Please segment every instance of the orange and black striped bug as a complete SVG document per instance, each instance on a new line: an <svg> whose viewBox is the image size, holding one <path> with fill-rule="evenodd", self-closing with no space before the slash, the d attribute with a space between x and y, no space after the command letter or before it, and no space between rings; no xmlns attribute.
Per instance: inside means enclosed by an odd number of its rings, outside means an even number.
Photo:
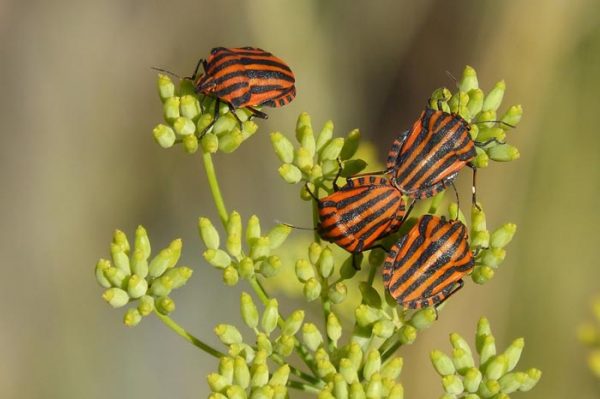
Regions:
<svg viewBox="0 0 600 399"><path fill-rule="evenodd" d="M336 244L354 254L376 247L374 244L377 240L397 231L403 222L406 214L406 208L401 194L398 189L391 185L387 178L380 176L363 176L347 180L347 184L339 189L335 183L333 193L319 200L309 189L308 191L318 203L319 222L317 228L318 234L325 240Z"/></svg>
<svg viewBox="0 0 600 399"><path fill-rule="evenodd" d="M218 47L212 49L208 58L199 60L194 73L191 78L197 92L217 98L216 111L220 102L227 104L231 110L239 108L246 108L251 111L253 115L262 118L267 118L266 114L254 108L260 106L281 107L292 101L296 94L294 74L285 62L272 54L261 49L252 47L232 48ZM201 64L205 72L197 75Z"/></svg>
<svg viewBox="0 0 600 399"><path fill-rule="evenodd" d="M474 264L474 256L469 247L467 229L463 223L457 220L451 220L447 221L443 218L432 215L423 215L406 235L402 236L390 250L384 262L383 271L383 280L385 286L397 303L406 308L417 309L439 305L463 286L463 277L472 271Z"/></svg>
<svg viewBox="0 0 600 399"><path fill-rule="evenodd" d="M453 182L460 170L471 162L476 157L475 143L470 136L470 127L468 122L457 114L452 114L427 107L421 114L410 130L404 132L395 140L389 152L386 164L387 170L393 174L393 182L403 194L416 199L421 199L433 196L444 189Z"/></svg>

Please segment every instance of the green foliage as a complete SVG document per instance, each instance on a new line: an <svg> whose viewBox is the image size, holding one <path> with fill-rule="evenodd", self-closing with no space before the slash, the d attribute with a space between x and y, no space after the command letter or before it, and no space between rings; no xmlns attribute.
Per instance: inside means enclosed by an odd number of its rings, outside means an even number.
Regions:
<svg viewBox="0 0 600 399"><path fill-rule="evenodd" d="M215 152L231 153L257 130L257 125L249 119L250 112L241 108L233 112L224 105L215 113L215 99L196 94L188 80L182 80L178 87L166 76L159 74L158 89L163 106L164 123L154 128L153 135L159 145L167 149L180 143L188 154L200 150L221 226L206 217L198 218L198 233L205 247L203 259L221 272L226 287L246 283L253 293L243 292L240 298L240 311L245 327L217 323L214 332L226 351L221 352L186 331L167 315L176 308L170 293L185 284L193 271L188 267L175 267L181 253L181 241L177 239L151 259L150 243L144 229L138 228L132 250L124 233L117 231L110 248L111 260L100 260L96 267L96 279L105 290L104 297L111 306L120 307L135 301L138 306L125 311L125 323L130 326L138 324L142 317L154 312L166 325L198 348L219 359L218 369L207 376L212 398L287 398L289 388L315 393L322 398L403 398L404 391L399 379L404 362L396 353L400 347L414 343L420 332L434 325L442 307L413 310L401 308L383 288L378 274L387 253L380 248L354 259L332 244L323 243L316 231L309 243L300 244L295 238L288 240L292 227L281 223L266 231L255 214L246 219L236 211L228 212L221 194L211 156ZM309 114L303 112L298 118L293 139L280 132L271 133L270 140L280 164L279 173L286 183L299 184L301 200L311 202L314 227L318 221L316 204L308 190L319 197L332 192L334 179L350 177L375 164L372 148L366 143L360 144L360 131L353 130L343 137L335 136L333 123L328 120L316 134ZM435 350L431 358L443 381L446 397L505 397L509 392L530 390L541 375L535 368L525 373L512 372L520 355L523 340L517 340L502 354L496 355L494 340L483 318L478 329L477 348L480 358L477 366L465 341L455 333L451 337L453 351L451 357ZM446 88L435 90L429 106L459 113L471 123L472 138L483 144L475 163L484 168L490 160L506 161L518 158L518 151L504 142L507 130L519 122L522 112L521 106L513 106L495 123L506 86L501 81L486 95L478 86L475 70L467 66L454 95ZM516 225L508 223L488 231L482 204L472 204L469 240L477 262L471 278L479 285L489 281L506 255L505 248L515 233ZM413 225L420 214L443 214L444 192L421 202L399 232L385 239L382 244L387 248ZM294 287L298 295L294 311L288 314L281 311L278 300L268 293L264 286ZM448 216L466 221L457 203L448 203ZM310 309L318 303L323 318L319 321ZM365 267L358 273L353 262Z"/></svg>

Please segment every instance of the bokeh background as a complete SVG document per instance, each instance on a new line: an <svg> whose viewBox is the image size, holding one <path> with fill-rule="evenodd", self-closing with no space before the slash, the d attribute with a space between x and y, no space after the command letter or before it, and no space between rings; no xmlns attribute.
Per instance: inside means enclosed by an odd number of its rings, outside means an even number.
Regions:
<svg viewBox="0 0 600 399"><path fill-rule="evenodd" d="M455 330L471 338L478 318L485 314L491 321L500 348L519 335L527 339L521 367L541 367L545 376L527 398L599 398L600 386L585 365L586 352L576 340L576 326L590 316L588 301L600 288L598 238L600 185L598 115L600 88L600 8L595 0L547 1L265 1L145 1L3 0L0 4L0 179L0 396L4 398L195 398L207 395L205 375L215 368L215 361L186 343L150 316L132 330L121 325L122 312L112 310L102 300L92 272L97 258L108 256L108 244L115 227L132 234L137 224L145 224L156 248L179 236L184 239L184 261L197 269L191 281L175 295L178 308L173 317L197 335L217 344L211 330L217 322L238 320L239 292L222 287L220 274L203 263L195 223L200 214L216 218L198 156L187 156L180 149L164 151L152 141L151 130L161 119L161 106L156 94L154 66L164 67L182 75L190 74L197 60L215 46L259 46L287 60L297 75L298 98L287 107L272 111L258 133L232 156L217 155L216 163L229 207L238 209L245 218L256 212L266 223L278 218L301 224L308 214L307 205L297 200L297 188L283 183L277 174L278 162L270 147L268 133L275 129L291 134L298 112L309 111L316 126L332 118L340 135L357 126L383 157L395 134L415 120L434 87L453 84L444 71L458 75L466 63L477 68L482 88L488 89L502 77L508 82L505 104L521 103L526 111L522 122L508 139L521 150L521 160L508 164L495 164L481 172L479 192L492 226L510 220L520 227L498 276L482 288L471 283L447 305L438 322L403 353L406 368L401 378L408 398L437 398L443 390L427 358L431 348L448 349L447 334ZM466 172L459 182L466 191L469 177Z"/></svg>

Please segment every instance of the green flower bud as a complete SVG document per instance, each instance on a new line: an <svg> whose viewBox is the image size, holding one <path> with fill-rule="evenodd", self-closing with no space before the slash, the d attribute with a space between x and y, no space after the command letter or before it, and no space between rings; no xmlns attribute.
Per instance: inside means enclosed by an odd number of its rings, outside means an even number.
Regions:
<svg viewBox="0 0 600 399"><path fill-rule="evenodd" d="M343 160L347 160L353 157L358 149L360 138L360 133L358 129L354 129L349 133L344 141L342 149L339 156Z"/></svg>
<svg viewBox="0 0 600 399"><path fill-rule="evenodd" d="M501 264L504 259L506 255L506 251L502 248L490 248L482 251L480 260L483 264L493 268L497 267Z"/></svg>
<svg viewBox="0 0 600 399"><path fill-rule="evenodd" d="M357 255L354 254L349 256L343 263L340 269L340 277L343 279L350 279L355 275L357 271L355 267L354 268L354 263L359 266L362 264L363 256L365 256L361 253ZM356 257L356 260L353 258Z"/></svg>
<svg viewBox="0 0 600 399"><path fill-rule="evenodd" d="M312 351L316 351L323 342L323 338L321 334L315 325L311 323L305 323L302 327L302 338L305 345Z"/></svg>
<svg viewBox="0 0 600 399"><path fill-rule="evenodd" d="M170 269L166 272L164 276L171 279L173 285L173 289L179 288L186 284L193 274L193 270L191 268L183 266L184 267L179 267Z"/></svg>
<svg viewBox="0 0 600 399"><path fill-rule="evenodd" d="M518 338L513 341L509 347L505 350L503 354L506 358L508 363L507 367L507 371L512 371L517 364L519 360L524 347L524 338Z"/></svg>
<svg viewBox="0 0 600 399"><path fill-rule="evenodd" d="M326 160L322 162L322 169L321 173L329 179L331 180L337 176L340 166L337 160Z"/></svg>
<svg viewBox="0 0 600 399"><path fill-rule="evenodd" d="M230 357L221 357L219 363L219 375L225 378L227 385L231 384L233 380L234 368L234 359Z"/></svg>
<svg viewBox="0 0 600 399"><path fill-rule="evenodd" d="M137 308L141 315L144 316L148 316L154 309L154 299L153 297L148 295L143 295L139 300L139 302Z"/></svg>
<svg viewBox="0 0 600 399"><path fill-rule="evenodd" d="M300 128L296 131L296 136L298 141L301 145L301 147L307 151L311 158L314 157L316 144L312 127L309 123L309 125L305 125Z"/></svg>
<svg viewBox="0 0 600 399"><path fill-rule="evenodd" d="M450 342L454 349L462 349L468 356L472 356L471 350L466 340L456 333L451 333L450 336Z"/></svg>
<svg viewBox="0 0 600 399"><path fill-rule="evenodd" d="M505 374L508 369L508 358L503 354L496 356L491 358L486 364L485 371L485 375L487 379L494 380L498 380L501 376Z"/></svg>
<svg viewBox="0 0 600 399"><path fill-rule="evenodd" d="M175 86L171 80L167 75L162 74L158 74L158 88L159 96L163 102L169 98L174 96L175 92Z"/></svg>
<svg viewBox="0 0 600 399"><path fill-rule="evenodd" d="M129 297L126 291L122 290L123 289L113 287L108 289L104 292L102 296L104 300L110 304L114 308L118 308L126 305L129 301Z"/></svg>
<svg viewBox="0 0 600 399"><path fill-rule="evenodd" d="M287 357L293 352L295 344L295 339L291 336L286 335L282 335L276 340L275 347L275 352L283 357Z"/></svg>
<svg viewBox="0 0 600 399"><path fill-rule="evenodd" d="M329 247L325 247L322 251L318 261L318 268L320 273L323 278L329 278L333 272L334 264L334 260L332 251Z"/></svg>
<svg viewBox="0 0 600 399"><path fill-rule="evenodd" d="M120 244L111 243L111 255L114 266L122 271L127 275L131 274L130 263L129 258Z"/></svg>
<svg viewBox="0 0 600 399"><path fill-rule="evenodd" d="M121 250L126 254L124 255L129 255L130 251L130 245L127 238L125 233L122 231L118 229L116 229L113 235L113 244L120 246Z"/></svg>
<svg viewBox="0 0 600 399"><path fill-rule="evenodd" d="M284 399L288 398L287 388L285 386L277 385L272 387L273 395L272 399Z"/></svg>
<svg viewBox="0 0 600 399"><path fill-rule="evenodd" d="M456 369L457 369L460 374L464 374L467 369L474 367L474 361L471 355L464 350L460 348L455 348L452 352L452 359Z"/></svg>
<svg viewBox="0 0 600 399"><path fill-rule="evenodd" d="M500 391L500 384L495 380L483 380L479 387L479 396L486 398L490 398L495 395Z"/></svg>
<svg viewBox="0 0 600 399"><path fill-rule="evenodd" d="M263 364L260 364L255 367L253 367L251 379L250 384L251 387L260 387L266 385L269 379L269 372L267 366Z"/></svg>
<svg viewBox="0 0 600 399"><path fill-rule="evenodd" d="M248 257L245 257L240 261L239 266L239 272L241 277L247 279L251 278L254 276L254 272L255 268L254 263L252 259Z"/></svg>
<svg viewBox="0 0 600 399"><path fill-rule="evenodd" d="M347 357L351 362L353 366L356 370L360 369L361 363L362 363L363 353L361 348L359 344L355 342L353 342L348 346L347 351Z"/></svg>
<svg viewBox="0 0 600 399"><path fill-rule="evenodd" d="M478 284L484 284L488 281L492 279L495 273L493 269L491 267L487 266L476 266L474 269L473 273L471 275L473 281Z"/></svg>
<svg viewBox="0 0 600 399"><path fill-rule="evenodd" d="M201 141L202 148L205 153L209 153L211 154L216 153L219 148L219 140L217 136L211 133L207 133L202 136Z"/></svg>
<svg viewBox="0 0 600 399"><path fill-rule="evenodd" d="M171 123L173 123L176 119L180 117L179 104L180 106L180 98L175 96L169 98L164 101L163 108L163 115L165 120Z"/></svg>
<svg viewBox="0 0 600 399"><path fill-rule="evenodd" d="M309 173L309 180L311 181L315 181L323 176L323 171L321 166L317 164L315 165L313 165L313 166ZM312 199L312 196L311 198L309 194L310 199Z"/></svg>
<svg viewBox="0 0 600 399"><path fill-rule="evenodd" d="M302 172L296 166L289 163L285 163L279 167L278 171L281 176L287 183L294 184L299 182L302 178Z"/></svg>
<svg viewBox="0 0 600 399"><path fill-rule="evenodd" d="M110 282L113 287L126 288L127 286L127 279L126 281L127 275L123 271L114 267L108 267L104 272L106 279Z"/></svg>
<svg viewBox="0 0 600 399"><path fill-rule="evenodd" d="M476 158L472 161L475 167L478 168L485 168L488 166L489 162L489 157L485 151L481 148L477 147L475 148L476 152Z"/></svg>
<svg viewBox="0 0 600 399"><path fill-rule="evenodd" d="M269 237L259 237L251 243L250 253L250 257L255 260L258 260L266 258L270 255L270 241Z"/></svg>
<svg viewBox="0 0 600 399"><path fill-rule="evenodd" d="M361 303L355 310L355 315L357 323L360 327L365 327L379 320L381 316L378 310L367 305Z"/></svg>
<svg viewBox="0 0 600 399"><path fill-rule="evenodd" d="M240 296L240 305L242 317L246 325L252 329L256 329L258 322L258 311L250 295L244 292Z"/></svg>
<svg viewBox="0 0 600 399"><path fill-rule="evenodd" d="M469 125L469 131L471 139L475 141L479 135L479 128L477 124L473 124ZM482 152L484 152L483 149ZM477 150L477 147L476 148Z"/></svg>
<svg viewBox="0 0 600 399"><path fill-rule="evenodd" d="M497 120L496 116L496 112L492 110L487 110L489 111L484 111L480 112L477 116L477 122L480 122L482 127L484 126L490 128L494 126L496 122L495 121Z"/></svg>
<svg viewBox="0 0 600 399"><path fill-rule="evenodd" d="M472 117L478 114L483 109L484 94L482 90L478 88L475 88L468 91L469 101L467 104L468 114Z"/></svg>
<svg viewBox="0 0 600 399"><path fill-rule="evenodd" d="M403 399L404 397L404 390L402 385L400 384L395 384L391 389L388 396L388 399Z"/></svg>
<svg viewBox="0 0 600 399"><path fill-rule="evenodd" d="M495 161L504 162L515 160L519 158L520 154L517 148L511 145L507 144L500 144L495 146L491 147L487 150L487 153L490 158Z"/></svg>
<svg viewBox="0 0 600 399"><path fill-rule="evenodd" d="M369 306L377 309L381 309L382 305L382 301L377 290L370 285L366 282L362 282L358 285L361 292L362 298L363 303Z"/></svg>
<svg viewBox="0 0 600 399"><path fill-rule="evenodd" d="M227 221L226 229L228 236L227 244L227 248L230 254L236 257L240 256L241 252L241 244L242 226L241 217L239 213L234 210L230 215Z"/></svg>
<svg viewBox="0 0 600 399"><path fill-rule="evenodd" d="M363 369L362 375L366 380L370 380L375 373L379 373L381 365L381 358L380 353L376 350L371 350L367 355Z"/></svg>
<svg viewBox="0 0 600 399"><path fill-rule="evenodd" d="M207 376L207 381L209 386L213 392L221 392L225 390L230 384L230 382L224 377L216 373L212 373Z"/></svg>
<svg viewBox="0 0 600 399"><path fill-rule="evenodd" d="M95 269L95 274L97 282L104 288L111 288L111 282L106 278L105 272L111 268L111 262L105 259L100 259L97 263Z"/></svg>
<svg viewBox="0 0 600 399"><path fill-rule="evenodd" d="M371 377L371 378L367 386L366 393L366 397L370 399L371 398L375 399L376 398L381 398L383 393L383 389L382 385L381 376L377 373Z"/></svg>
<svg viewBox="0 0 600 399"><path fill-rule="evenodd" d="M241 128L241 132L244 140L248 139L250 137L256 133L258 129L258 125L253 121L251 120L247 120L242 123Z"/></svg>
<svg viewBox="0 0 600 399"><path fill-rule="evenodd" d="M445 88L439 88L434 91L431 96L429 104L434 110L439 110L438 101L440 101L443 103L448 101L452 97L452 93L448 89L444 87ZM443 105L446 105L446 112L449 112L449 109L446 104L442 104L442 108L444 108Z"/></svg>
<svg viewBox="0 0 600 399"><path fill-rule="evenodd" d="M309 173L313 166L313 157L307 149L303 147L299 147L301 148L296 149L294 153L294 163L299 169L305 173Z"/></svg>
<svg viewBox="0 0 600 399"><path fill-rule="evenodd" d="M133 252L131 259L131 269L132 273L144 278L148 275L148 264L147 259L142 249L136 248Z"/></svg>
<svg viewBox="0 0 600 399"><path fill-rule="evenodd" d="M273 349L271 342L269 338L266 334L261 332L261 333L257 334L257 347L259 351L263 351L269 355L272 353Z"/></svg>
<svg viewBox="0 0 600 399"><path fill-rule="evenodd" d="M471 229L472 233L480 231L487 231L485 213L481 210L475 206L471 206Z"/></svg>
<svg viewBox="0 0 600 399"><path fill-rule="evenodd" d="M296 310L287 318L282 329L282 335L291 336L295 335L302 325L304 318L304 310Z"/></svg>
<svg viewBox="0 0 600 399"><path fill-rule="evenodd" d="M500 80L502 81L497 82L493 89L489 92L484 101L483 110L486 111L496 111L499 107L502 101L506 87L504 80Z"/></svg>
<svg viewBox="0 0 600 399"><path fill-rule="evenodd" d="M382 368L381 373L382 377L392 380L396 380L401 373L403 366L403 359L399 357L395 357L388 361Z"/></svg>
<svg viewBox="0 0 600 399"><path fill-rule="evenodd" d="M284 364L272 374L271 378L269 381L269 385L274 386L285 386L287 383L290 372L290 366L286 364Z"/></svg>
<svg viewBox="0 0 600 399"><path fill-rule="evenodd" d="M146 280L139 276L134 274L129 278L128 283L127 290L129 297L134 299L139 298L145 294L148 288L148 284Z"/></svg>
<svg viewBox="0 0 600 399"><path fill-rule="evenodd" d="M350 389L350 399L364 399L366 398L365 393L363 387L360 383L360 382L356 381L351 384Z"/></svg>
<svg viewBox="0 0 600 399"><path fill-rule="evenodd" d="M487 248L489 245L490 236L489 231L477 231L479 232L474 232L474 234L472 234L471 239L470 245L474 248L474 247Z"/></svg>
<svg viewBox="0 0 600 399"><path fill-rule="evenodd" d="M324 125L320 133L317 138L316 143L316 149L319 153L325 145L332 139L334 126L333 122L329 120Z"/></svg>
<svg viewBox="0 0 600 399"><path fill-rule="evenodd" d="M518 372L514 373L510 373L506 374L500 378L498 382L499 382L500 386L502 392L508 394L512 393L518 390L521 386L523 384L527 381L527 374L522 372Z"/></svg>
<svg viewBox="0 0 600 399"><path fill-rule="evenodd" d="M341 174L342 177L348 178L357 174L364 170L367 166L367 164L364 160L360 159L349 159L344 162L343 170Z"/></svg>
<svg viewBox="0 0 600 399"><path fill-rule="evenodd" d="M317 264L323 248L316 242L312 242L308 248L308 252L310 263L315 264Z"/></svg>
<svg viewBox="0 0 600 399"><path fill-rule="evenodd" d="M511 223L506 223L501 227L493 232L491 236L490 243L491 246L497 248L504 248L512 239L516 231L516 225Z"/></svg>
<svg viewBox="0 0 600 399"><path fill-rule="evenodd" d="M246 241L249 246L253 244L255 240L261 236L261 228L259 219L256 215L252 215L249 219L246 228Z"/></svg>
<svg viewBox="0 0 600 399"><path fill-rule="evenodd" d="M229 255L225 251L218 249L207 249L203 254L203 256L208 263L215 267L223 269L231 264L231 259Z"/></svg>
<svg viewBox="0 0 600 399"><path fill-rule="evenodd" d="M193 135L195 132L195 125L193 121L187 118L183 117L179 117L174 121L173 126L176 134L183 136L188 135Z"/></svg>
<svg viewBox="0 0 600 399"><path fill-rule="evenodd" d="M331 363L329 359L320 359L322 360L317 360L317 374L322 378L327 378L331 375L336 373L336 370L332 363Z"/></svg>
<svg viewBox="0 0 600 399"><path fill-rule="evenodd" d="M409 325L403 325L399 330L398 335L399 333L400 342L401 344L406 345L412 344L416 339L417 333L417 331L413 326Z"/></svg>
<svg viewBox="0 0 600 399"><path fill-rule="evenodd" d="M338 341L342 334L342 327L338 319L334 313L330 313L327 318L326 328L327 330L327 335L332 342L337 345L337 341Z"/></svg>
<svg viewBox="0 0 600 399"><path fill-rule="evenodd" d="M496 355L495 337L491 336L485 336L480 352L480 364L484 364L488 362L489 359Z"/></svg>
<svg viewBox="0 0 600 399"><path fill-rule="evenodd" d="M473 67L467 65L463 71L462 75L458 83L459 90L466 92L478 88L478 81L476 72Z"/></svg>
<svg viewBox="0 0 600 399"><path fill-rule="evenodd" d="M477 137L477 141L483 143L494 139L499 142L503 142L506 138L506 133L502 128L498 127L492 127L490 128L482 128L478 133Z"/></svg>
<svg viewBox="0 0 600 399"><path fill-rule="evenodd" d="M162 276L152 281L149 291L151 295L156 297L169 295L173 288L173 283L172 279L166 276Z"/></svg>
<svg viewBox="0 0 600 399"><path fill-rule="evenodd" d="M301 137L300 134L303 128L306 127L310 127L312 126L311 119L310 115L306 112L302 112L299 116L296 123L296 137L299 142L301 141Z"/></svg>
<svg viewBox="0 0 600 399"><path fill-rule="evenodd" d="M213 120L213 114L212 112L208 112L199 116L199 117L196 124L196 131L205 136L209 133L205 130L209 127ZM209 134L211 134L216 137L217 136L212 133ZM215 151L210 151L213 152Z"/></svg>
<svg viewBox="0 0 600 399"><path fill-rule="evenodd" d="M334 138L327 143L322 149L319 155L319 161L331 160L335 160L339 157L344 144L344 138Z"/></svg>
<svg viewBox="0 0 600 399"><path fill-rule="evenodd" d="M239 132L238 122L236 118L229 112L224 115L217 117L217 118L213 126L212 132L221 138L221 136L226 134L237 128ZM241 137L241 131L240 133L240 139Z"/></svg>
<svg viewBox="0 0 600 399"><path fill-rule="evenodd" d="M347 295L347 289L346 285L342 282L339 282L334 285L330 286L328 290L328 297L333 304L338 304L342 302L343 302Z"/></svg>
<svg viewBox="0 0 600 399"><path fill-rule="evenodd" d="M283 243L291 232L292 231L292 227L283 224L279 224L270 230L267 236L269 240L269 245L270 249L275 249L282 245Z"/></svg>
<svg viewBox="0 0 600 399"><path fill-rule="evenodd" d="M228 399L246 399L247 397L245 390L245 388L243 388L237 385L232 385L227 388L226 388L225 392Z"/></svg>
<svg viewBox="0 0 600 399"><path fill-rule="evenodd" d="M335 399L335 398L330 390L333 388L328 386L324 390L320 391L317 397L317 399Z"/></svg>
<svg viewBox="0 0 600 399"><path fill-rule="evenodd" d="M284 163L289 164L293 162L294 156L294 146L284 135L279 132L271 133L271 142L275 152L279 159Z"/></svg>
<svg viewBox="0 0 600 399"><path fill-rule="evenodd" d="M230 131L219 136L219 148L222 152L227 153L231 153L237 149L243 141L244 137L242 134L240 129L237 126Z"/></svg>
<svg viewBox="0 0 600 399"><path fill-rule="evenodd" d="M126 312L123 320L124 324L128 327L133 327L137 325L141 321L142 317L142 316L138 310L139 309L133 308L129 308Z"/></svg>
<svg viewBox="0 0 600 399"><path fill-rule="evenodd" d="M270 299L266 306L262 317L261 324L262 330L269 334L277 327L277 323L279 319L278 307L278 303L276 299Z"/></svg>
<svg viewBox="0 0 600 399"><path fill-rule="evenodd" d="M539 370L534 368L530 368L532 369L527 370L526 375L527 373L527 378L525 382L523 383L519 389L519 391L524 392L526 392L530 390L537 384L540 379L543 373Z"/></svg>
<svg viewBox="0 0 600 399"><path fill-rule="evenodd" d="M358 377L357 370L349 359L345 358L342 358L339 363L339 371L345 380L346 383L350 384L354 382L358 381Z"/></svg>
<svg viewBox="0 0 600 399"><path fill-rule="evenodd" d="M196 97L189 95L185 95L180 98L180 114L184 117L190 120L194 120L201 115L200 105Z"/></svg>
<svg viewBox="0 0 600 399"><path fill-rule="evenodd" d="M469 112L466 106L469 101L469 95L465 92L460 91L455 93L452 97L448 103L450 107L451 112L459 115L465 118L469 118L469 115L465 115ZM460 110L459 108L460 105Z"/></svg>
<svg viewBox="0 0 600 399"><path fill-rule="evenodd" d="M199 146L197 137L194 135L187 135L183 137L182 141L184 148L185 151L189 154L193 154L197 151Z"/></svg>
<svg viewBox="0 0 600 399"><path fill-rule="evenodd" d="M213 392L209 394L208 399L229 399L224 394L216 392Z"/></svg>
<svg viewBox="0 0 600 399"><path fill-rule="evenodd" d="M519 123L522 117L523 111L522 106L520 105L515 105L510 107L502 117L500 120L505 123L510 125L515 126Z"/></svg>
<svg viewBox="0 0 600 399"><path fill-rule="evenodd" d="M232 266L227 266L223 271L223 282L228 286L234 286L238 283L239 279L239 275L237 270Z"/></svg>
<svg viewBox="0 0 600 399"><path fill-rule="evenodd" d="M321 293L321 283L314 277L307 280L304 284L303 292L306 299L309 302L313 301L318 298Z"/></svg>
<svg viewBox="0 0 600 399"><path fill-rule="evenodd" d="M145 259L149 257L151 253L151 247L147 233L144 227L140 225L137 228L135 234L135 250L141 250Z"/></svg>
<svg viewBox="0 0 600 399"><path fill-rule="evenodd" d="M459 395L464 391L464 387L461 378L456 375L448 375L442 377L442 384L444 389L448 394L453 395Z"/></svg>
<svg viewBox="0 0 600 399"><path fill-rule="evenodd" d="M312 278L316 277L315 276L314 270L311 264L305 259L299 259L295 265L295 272L297 277L301 282L305 282Z"/></svg>
<svg viewBox="0 0 600 399"><path fill-rule="evenodd" d="M178 239L172 242L169 247L160 251L159 254L152 259L149 264L149 276L153 277L157 277L163 274L166 270L175 266L181 254L182 241Z"/></svg>
<svg viewBox="0 0 600 399"><path fill-rule="evenodd" d="M463 383L466 391L474 393L478 391L480 384L482 380L482 375L480 371L476 368L469 368L464 372L464 376Z"/></svg>
<svg viewBox="0 0 600 399"><path fill-rule="evenodd" d="M381 319L374 324L372 331L374 335L380 338L386 339L390 337L393 333L395 328L393 322L385 319Z"/></svg>
<svg viewBox="0 0 600 399"><path fill-rule="evenodd" d="M456 370L454 364L450 358L442 352L438 350L431 351L430 358L432 363L435 369L440 376L445 376L455 374Z"/></svg>
<svg viewBox="0 0 600 399"><path fill-rule="evenodd" d="M282 261L278 256L272 255L260 264L260 272L263 276L268 278L277 275L282 266Z"/></svg>
<svg viewBox="0 0 600 399"><path fill-rule="evenodd" d="M410 320L410 324L414 327L419 331L421 331L429 327L435 321L437 317L437 313L435 309L431 307L429 308L425 308L418 311L414 314Z"/></svg>
<svg viewBox="0 0 600 399"><path fill-rule="evenodd" d="M234 360L234 374L233 383L245 389L249 386L250 380L250 372L248 368L247 364L244 358L238 356Z"/></svg>
<svg viewBox="0 0 600 399"><path fill-rule="evenodd" d="M334 397L337 398L347 398L348 396L348 387L344 377L340 374L336 374L333 379L334 385Z"/></svg>
<svg viewBox="0 0 600 399"><path fill-rule="evenodd" d="M170 298L166 296L158 298L155 302L156 310L160 313L164 315L168 315L170 313L175 310L175 305L174 301Z"/></svg>

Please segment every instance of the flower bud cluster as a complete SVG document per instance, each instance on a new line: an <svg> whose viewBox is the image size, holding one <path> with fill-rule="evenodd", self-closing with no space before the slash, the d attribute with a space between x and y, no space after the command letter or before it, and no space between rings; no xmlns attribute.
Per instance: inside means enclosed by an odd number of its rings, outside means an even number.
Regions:
<svg viewBox="0 0 600 399"><path fill-rule="evenodd" d="M330 358L325 350L318 350L314 356L317 360L319 375L327 383L319 394L319 398L336 398L340 399L353 398L388 398L401 399L405 396L403 387L397 380L402 370L403 360L399 356L384 363L381 353L375 349L364 352L360 345L356 343L350 343L340 350L336 358Z"/></svg>
<svg viewBox="0 0 600 399"><path fill-rule="evenodd" d="M182 79L177 88L168 76L159 73L158 80L158 92L163 105L164 122L156 126L153 131L154 140L163 148L169 148L178 143L182 143L186 152L191 154L196 152L201 145L203 152L214 153L219 150L229 154L239 147L241 143L254 134L259 126L249 118L252 112L242 109L230 110L228 104L220 103L218 112L215 112L216 100L212 97L205 96L195 91L193 84L189 79Z"/></svg>
<svg viewBox="0 0 600 399"><path fill-rule="evenodd" d="M480 204L477 206L472 206L471 212L470 245L475 254L475 266L471 276L472 280L476 283L483 284L490 280L494 276L495 271L505 258L506 254L505 248L510 242L516 232L516 225L512 223L506 223L491 232L487 229L485 214Z"/></svg>
<svg viewBox="0 0 600 399"><path fill-rule="evenodd" d="M155 310L166 315L175 310L175 303L169 296L173 289L179 288L186 284L192 274L192 269L185 266L175 267L180 257L182 248L182 241L178 239L172 241L168 247L161 250L158 254L151 258L151 248L149 239L146 231L142 226L138 226L135 233L135 239L133 249L125 234L119 230L115 231L110 248L111 260L100 259L96 265L95 272L96 278L99 284L106 289L102 297L114 308L120 308L131 302L136 302L137 306L127 309L124 318L124 323L128 326L135 326L146 316Z"/></svg>
<svg viewBox="0 0 600 399"><path fill-rule="evenodd" d="M458 83L458 92L453 94L446 87L435 90L430 99L430 106L435 109L441 109L446 112L457 113L469 123L471 136L476 143L477 156L473 163L478 168L487 167L490 159L494 161L511 161L519 158L520 154L517 148L506 143L506 132L520 122L523 112L522 105L514 105L510 107L502 114L498 114L498 110L502 102L506 86L504 81L499 81L486 95L479 87L476 71L468 65L464 70L461 78Z"/></svg>
<svg viewBox="0 0 600 399"><path fill-rule="evenodd" d="M207 249L203 254L204 259L213 266L223 270L223 280L227 286L235 286L241 277L247 279L252 278L258 273L265 277L272 277L278 273L282 264L281 260L278 256L270 253L283 243L291 231L291 227L283 224L279 224L270 230L266 235L262 235L260 222L258 217L254 215L249 218L244 233L241 218L239 212L233 211L227 220L225 242L221 243L221 238L217 230L208 218L200 217L198 223L199 233ZM246 243L246 251L243 244Z"/></svg>
<svg viewBox="0 0 600 399"><path fill-rule="evenodd" d="M318 187L325 187L326 183L331 182L335 179L341 166L340 177L349 177L362 171L367 165L365 161L360 159L350 159L356 154L361 133L357 130L351 131L345 138L333 136L333 122L327 121L318 135L314 133L310 116L306 113L301 113L297 121L295 138L299 146L295 147L293 143L286 136L279 132L271 133L271 141L275 152L282 164L279 168L279 174L287 183L294 184L302 181L310 184L311 188ZM311 198L303 187L301 197L307 201Z"/></svg>
<svg viewBox="0 0 600 399"><path fill-rule="evenodd" d="M599 379L600 377L600 295L593 300L592 307L594 317L594 321L590 321L583 324L579 327L578 334L579 340L588 347L590 348L587 361L590 369Z"/></svg>
<svg viewBox="0 0 600 399"><path fill-rule="evenodd" d="M295 274L298 280L303 286L303 294L307 301L313 301L321 296L326 297L334 304L341 304L346 298L347 292L347 288L342 279L328 286L327 279L334 274L336 260L333 252L330 246L314 242L308 247L308 257L299 259L295 262ZM342 269L346 267L344 262Z"/></svg>
<svg viewBox="0 0 600 399"><path fill-rule="evenodd" d="M444 398L466 398L470 399L487 398L509 398L509 394L519 391L523 392L531 390L537 383L541 377L541 371L534 368L524 371L514 371L524 347L524 341L521 337L513 341L504 352L497 354L494 335L493 337L488 320L482 317L478 324L475 338L476 344L476 350L479 356L479 362L476 364L470 347L462 337L456 333L450 334L450 341L453 349L450 356L438 350L431 352L431 361L436 371L442 378L442 385L445 392Z"/></svg>

